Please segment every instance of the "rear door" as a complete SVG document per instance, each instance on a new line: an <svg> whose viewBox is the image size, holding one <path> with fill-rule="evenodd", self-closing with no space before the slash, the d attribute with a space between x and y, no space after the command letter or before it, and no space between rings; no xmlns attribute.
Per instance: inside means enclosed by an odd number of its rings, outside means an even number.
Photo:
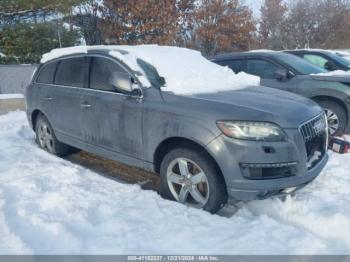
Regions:
<svg viewBox="0 0 350 262"><path fill-rule="evenodd" d="M53 100L54 86L54 77L58 63L57 61L55 62L50 62L41 66L39 69L38 76L35 81L36 81L36 86L37 91L34 98L40 105L40 109L48 118L52 125L53 124L54 114L55 110Z"/></svg>
<svg viewBox="0 0 350 262"><path fill-rule="evenodd" d="M55 129L55 131L67 136L73 137L74 139L81 140L82 131L80 125L80 110L81 112L80 102L81 90L87 87L87 75L88 69L87 58L84 56L79 56L77 57L67 58L60 60L56 72L54 82L55 86L52 90L52 103L54 104L52 116L52 121Z"/></svg>
<svg viewBox="0 0 350 262"><path fill-rule="evenodd" d="M89 89L83 90L80 102L81 106L81 114L82 138L89 144L107 149L111 151L138 158L143 158L142 133L142 104L136 99L131 97L129 93L118 89L117 85L118 81L122 81L130 77L128 71L119 63L109 58L101 56L89 56L90 66L90 80ZM117 84L113 86L112 82Z"/></svg>

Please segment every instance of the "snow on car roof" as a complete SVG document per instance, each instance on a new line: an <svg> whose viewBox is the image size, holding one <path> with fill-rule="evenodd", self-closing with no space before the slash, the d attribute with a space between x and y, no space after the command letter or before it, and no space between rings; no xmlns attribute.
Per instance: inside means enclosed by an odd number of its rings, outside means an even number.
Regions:
<svg viewBox="0 0 350 262"><path fill-rule="evenodd" d="M274 52L278 52L278 51L267 49L256 49L254 50L250 50L247 52L256 52L267 53Z"/></svg>
<svg viewBox="0 0 350 262"><path fill-rule="evenodd" d="M260 78L244 73L235 74L231 69L216 64L211 62L202 56L200 52L189 49L176 47L152 45L124 46L110 45L112 46L81 46L58 49L54 49L49 53L44 55L41 61L43 63L67 55L85 53L91 50L106 50L110 55L115 57L125 63L133 70L141 73L138 77L143 86L150 87L151 85L143 70L139 65L137 61L141 59L154 66L157 70L160 76L164 77L166 81L166 86L162 87L162 91L169 91L176 94L187 95L202 93L209 93L232 90L242 89L247 86L260 85Z"/></svg>

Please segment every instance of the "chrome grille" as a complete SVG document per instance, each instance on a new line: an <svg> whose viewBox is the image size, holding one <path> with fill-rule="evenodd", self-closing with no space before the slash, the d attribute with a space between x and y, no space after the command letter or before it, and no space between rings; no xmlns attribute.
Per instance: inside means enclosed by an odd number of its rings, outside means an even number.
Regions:
<svg viewBox="0 0 350 262"><path fill-rule="evenodd" d="M326 119L324 114L320 114L320 115L312 119L305 123L300 126L300 131L302 135L305 142L307 142L318 136L326 131L327 124L326 123Z"/></svg>
<svg viewBox="0 0 350 262"><path fill-rule="evenodd" d="M307 167L309 171L311 169L319 163L326 152L327 144L327 140L328 130L326 119L324 114L320 114L320 115L306 122L300 126L300 131L302 135L305 145L307 156Z"/></svg>

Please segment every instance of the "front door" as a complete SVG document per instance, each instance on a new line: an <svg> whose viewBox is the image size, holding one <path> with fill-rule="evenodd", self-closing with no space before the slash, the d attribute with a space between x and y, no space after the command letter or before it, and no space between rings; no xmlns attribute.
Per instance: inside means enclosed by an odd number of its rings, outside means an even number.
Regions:
<svg viewBox="0 0 350 262"><path fill-rule="evenodd" d="M248 59L246 65L246 71L247 73L259 76L261 79L261 85L264 86L280 89L285 91L294 92L296 88L296 80L294 77L283 80L276 79L275 72L278 70L287 70L279 65L267 60L261 59Z"/></svg>
<svg viewBox="0 0 350 262"><path fill-rule="evenodd" d="M141 159L143 157L142 134L142 103L130 96L130 94L124 90L118 88L118 80L123 81L129 77L129 73L120 65L115 61L105 57L99 56L93 56L89 58L90 62L90 88L82 90L82 95L80 101L81 119L82 137L86 143L119 153Z"/></svg>

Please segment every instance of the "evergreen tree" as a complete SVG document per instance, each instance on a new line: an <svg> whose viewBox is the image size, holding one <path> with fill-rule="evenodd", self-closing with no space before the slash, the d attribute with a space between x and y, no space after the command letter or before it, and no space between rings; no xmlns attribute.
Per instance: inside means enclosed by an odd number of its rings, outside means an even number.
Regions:
<svg viewBox="0 0 350 262"><path fill-rule="evenodd" d="M75 44L79 36L77 31L72 30L72 31L54 22L45 22L36 24L20 23L16 25L3 28L0 39L0 46L7 57L2 59L2 63L10 62L27 63L35 63L39 62L42 55L52 49L61 47L72 46Z"/></svg>

